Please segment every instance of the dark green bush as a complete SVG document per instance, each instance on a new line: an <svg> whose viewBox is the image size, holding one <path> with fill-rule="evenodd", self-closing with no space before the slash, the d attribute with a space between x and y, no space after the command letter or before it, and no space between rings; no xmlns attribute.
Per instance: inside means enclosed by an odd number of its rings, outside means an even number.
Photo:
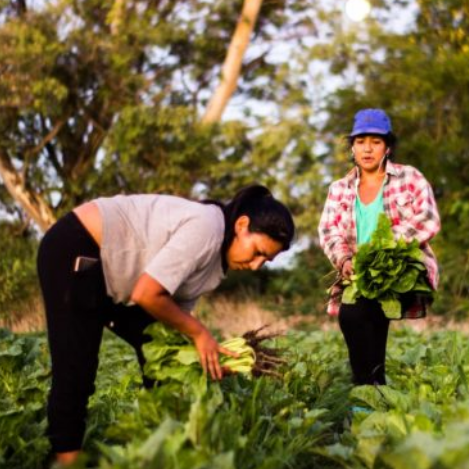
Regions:
<svg viewBox="0 0 469 469"><path fill-rule="evenodd" d="M28 231L22 230L17 224L2 222L0 225L0 241L2 254L0 257L0 319L9 320L26 304L31 301L32 296L36 294L38 289L36 270L36 254L38 242L33 233Z"/></svg>

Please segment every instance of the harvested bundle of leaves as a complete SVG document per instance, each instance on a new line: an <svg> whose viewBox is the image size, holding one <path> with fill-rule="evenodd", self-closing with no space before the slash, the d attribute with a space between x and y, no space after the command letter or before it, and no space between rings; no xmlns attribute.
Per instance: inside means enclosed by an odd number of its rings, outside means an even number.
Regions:
<svg viewBox="0 0 469 469"><path fill-rule="evenodd" d="M161 323L154 323L144 331L154 339L143 346L143 351L146 361L144 369L145 376L160 381L171 379L181 382L186 382L192 380L197 381L203 374L197 351L191 340L173 329L167 327ZM260 345L264 341L275 337L279 334L259 334L264 327L257 330L248 332L241 337L232 338L220 343L221 346L239 354L237 358L220 354L219 358L221 366L233 373L241 373L251 376L270 375L282 377L276 368L287 361L280 357L277 349L270 348Z"/></svg>
<svg viewBox="0 0 469 469"><path fill-rule="evenodd" d="M377 227L373 234L370 242L360 245L352 261L354 273L349 280L342 280L342 285L345 287L342 294L342 302L346 304L352 304L361 296L370 299L377 299L380 303L386 316L391 319L398 319L402 317L402 308L401 301L402 295L410 292L427 295L431 300L433 292L426 279L426 268L423 262L423 254L416 239L407 244L404 239L395 240L391 227L391 222L383 212L379 218Z"/></svg>

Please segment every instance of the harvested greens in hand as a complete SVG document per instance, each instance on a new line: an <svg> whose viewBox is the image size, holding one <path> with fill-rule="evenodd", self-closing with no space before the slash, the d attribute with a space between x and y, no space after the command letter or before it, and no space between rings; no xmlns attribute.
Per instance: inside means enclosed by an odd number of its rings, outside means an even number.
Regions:
<svg viewBox="0 0 469 469"><path fill-rule="evenodd" d="M181 382L202 377L202 369L197 351L191 340L177 331L167 327L161 323L155 323L146 328L145 333L152 337L152 341L147 343L143 347L143 351L146 361L144 371L147 376L158 381L162 381L170 379ZM279 350L260 345L264 341L275 337L279 334L261 334L264 327L253 331L249 331L241 337L232 338L220 343L221 346L239 354L237 358L221 354L219 355L220 365L232 373L240 373L252 376L269 375L282 377L276 369L286 361L279 356Z"/></svg>
<svg viewBox="0 0 469 469"><path fill-rule="evenodd" d="M397 319L401 317L402 307L400 299L401 295L411 292L425 294L431 298L433 292L426 279L426 270L423 260L423 254L416 239L409 243L402 238L396 241L391 228L391 222L383 212L379 217L378 225L373 234L370 242L360 245L352 261L354 273L349 280L342 280L343 291L342 296L342 302L346 304L354 304L357 298L362 297L379 300L386 316L391 319Z"/></svg>

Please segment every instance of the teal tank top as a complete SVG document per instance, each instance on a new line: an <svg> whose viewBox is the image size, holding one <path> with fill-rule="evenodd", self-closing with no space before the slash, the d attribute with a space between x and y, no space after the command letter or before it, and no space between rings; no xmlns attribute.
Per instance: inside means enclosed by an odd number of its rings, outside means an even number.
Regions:
<svg viewBox="0 0 469 469"><path fill-rule="evenodd" d="M356 212L356 220L357 242L358 245L369 242L371 240L371 236L377 226L378 218L380 213L384 212L383 190L384 186L383 185L374 200L368 204L363 204L361 201L357 191L355 206Z"/></svg>

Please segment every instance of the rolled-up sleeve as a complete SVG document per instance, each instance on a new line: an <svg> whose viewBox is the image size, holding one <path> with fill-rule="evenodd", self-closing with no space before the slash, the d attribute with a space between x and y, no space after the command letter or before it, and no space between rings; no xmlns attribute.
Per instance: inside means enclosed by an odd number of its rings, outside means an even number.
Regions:
<svg viewBox="0 0 469 469"><path fill-rule="evenodd" d="M336 269L340 270L345 260L352 257L353 253L347 241L345 230L340 227L341 213L341 206L339 202L341 190L343 190L339 184L333 183L330 187L323 211L319 223L318 229L320 245L326 255L332 264Z"/></svg>
<svg viewBox="0 0 469 469"><path fill-rule="evenodd" d="M412 208L413 216L401 219L398 226L393 228L397 234L402 235L407 242L416 239L420 245L425 245L440 231L441 225L439 213L431 186L420 172L412 167L413 170L409 176L406 186L411 189L412 197Z"/></svg>

